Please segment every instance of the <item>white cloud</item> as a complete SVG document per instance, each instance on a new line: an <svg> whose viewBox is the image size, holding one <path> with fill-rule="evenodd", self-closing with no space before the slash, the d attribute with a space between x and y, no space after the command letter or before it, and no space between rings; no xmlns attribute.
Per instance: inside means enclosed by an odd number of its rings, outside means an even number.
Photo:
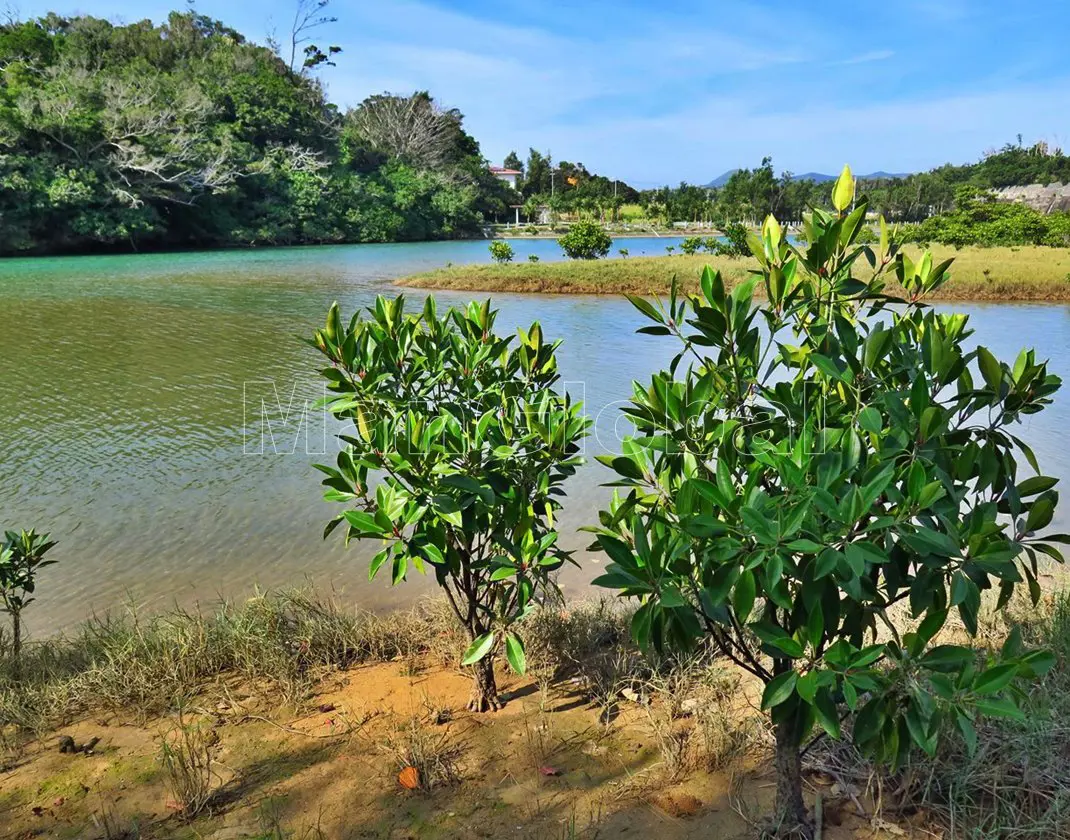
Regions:
<svg viewBox="0 0 1070 840"><path fill-rule="evenodd" d="M584 26L572 28L564 21L553 29L480 18L411 0L394 3L345 7L344 13L353 36L344 46L342 67L328 75L332 97L343 105L354 105L370 93L428 89L442 102L465 113L467 129L481 141L484 151L496 160L515 147L522 152L530 145L596 166L598 154L583 155L552 140L555 125L595 129L617 111L649 114L671 108L686 85L701 85L700 95L709 89L706 80L732 80L768 69L813 60L802 38L785 43L715 28L721 25L674 19L666 15L644 15L643 25L630 28L623 38L602 31L596 40Z"/></svg>
<svg viewBox="0 0 1070 840"><path fill-rule="evenodd" d="M1068 115L1051 104L1070 98L1070 77L1042 84L977 93L851 106L817 105L794 107L788 102L771 103L768 112L727 97L710 97L698 105L655 118L619 120L579 130L561 124L548 129L553 145L577 150L574 155L624 179L635 166L632 149L658 150L646 159L643 169L648 183L674 183L682 179L701 182L737 165L756 165L764 155L771 154L778 169L836 171L847 161L858 171L877 169L918 172L944 161L959 163L978 158L983 150L1007 142L1020 130L1027 138L1066 136L1070 127Z"/></svg>
<svg viewBox="0 0 1070 840"><path fill-rule="evenodd" d="M895 51L888 49L867 52L833 63L840 65L853 65L887 60L895 57Z"/></svg>

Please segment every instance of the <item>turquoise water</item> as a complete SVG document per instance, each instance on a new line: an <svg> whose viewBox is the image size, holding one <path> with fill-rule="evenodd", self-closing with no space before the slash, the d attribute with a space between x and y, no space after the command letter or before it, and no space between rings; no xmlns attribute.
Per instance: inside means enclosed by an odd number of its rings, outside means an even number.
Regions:
<svg viewBox="0 0 1070 840"><path fill-rule="evenodd" d="M322 501L314 462L331 457L334 430L321 415L303 408L320 394L316 354L296 339L318 325L331 301L338 300L346 312L369 304L377 293L394 294L393 278L446 264L488 260L486 241L472 241L2 261L0 277L0 525L48 529L59 542L28 617L32 631L59 629L126 600L155 609L309 580L321 587L334 587L369 609L410 601L425 581L391 589L384 580L367 583L365 561L373 548L321 541L321 530L335 507ZM547 334L565 338L559 357L568 389L582 398L596 423L589 454L614 449L620 409L634 379L643 379L672 356L672 343L633 334L642 319L625 300L609 297L496 295L502 331L540 319ZM979 339L1004 358L1028 343L1052 358L1055 372L1070 377L1070 308L1060 305L957 305L971 314ZM1021 429L1050 473L1070 476L1070 452L1063 442L1070 400L1064 399ZM607 497L602 468L594 463L574 478L562 523L565 543L580 550L588 540L575 532ZM517 260L561 258L553 240L516 240ZM661 253L678 238L617 240L634 255ZM565 589L579 591L598 569L581 550L580 568L567 570ZM471 295L445 293L439 298L458 303ZM423 293L407 290L416 305Z"/></svg>

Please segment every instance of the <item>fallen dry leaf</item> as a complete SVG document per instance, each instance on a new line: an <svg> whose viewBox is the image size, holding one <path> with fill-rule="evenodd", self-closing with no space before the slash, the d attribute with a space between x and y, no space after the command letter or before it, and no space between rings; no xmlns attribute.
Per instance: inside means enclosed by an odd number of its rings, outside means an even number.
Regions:
<svg viewBox="0 0 1070 840"><path fill-rule="evenodd" d="M419 772L414 766L407 766L401 770L398 776L398 780L402 787L411 790L416 789L420 786Z"/></svg>

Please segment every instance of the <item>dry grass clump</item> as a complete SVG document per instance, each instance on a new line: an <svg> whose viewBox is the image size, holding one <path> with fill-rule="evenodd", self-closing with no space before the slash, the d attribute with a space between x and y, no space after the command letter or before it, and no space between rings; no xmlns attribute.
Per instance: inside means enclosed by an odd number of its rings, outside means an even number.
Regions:
<svg viewBox="0 0 1070 840"><path fill-rule="evenodd" d="M631 643L630 626L632 612L618 603L603 599L596 602L583 602L564 608L547 607L539 610L526 619L524 629L529 671L538 682L543 698L547 697L551 685L568 681L600 708L602 722L608 724L615 718L622 691L645 681L652 672L651 662Z"/></svg>
<svg viewBox="0 0 1070 840"><path fill-rule="evenodd" d="M667 293L675 276L685 290L697 291L699 275L706 264L721 271L728 288L747 278L758 263L751 258L735 258L698 254L599 260L452 266L415 275L398 281L400 285L429 289L566 294L633 294L646 295ZM955 258L951 281L939 291L938 300L1026 301L1070 301L1070 249L1033 246L955 248L939 245L931 246L935 259ZM905 251L915 257L921 249L911 244Z"/></svg>
<svg viewBox="0 0 1070 840"><path fill-rule="evenodd" d="M601 821L601 813L597 812L587 815L585 819L581 821L574 808L555 836L560 840L595 840L602 836Z"/></svg>
<svg viewBox="0 0 1070 840"><path fill-rule="evenodd" d="M438 727L414 714L396 726L385 738L381 748L391 759L397 773L404 773L410 768L415 771L415 781L417 789L430 793L437 788L459 784L461 780L459 761L464 751L464 745L453 738L448 727Z"/></svg>
<svg viewBox="0 0 1070 840"><path fill-rule="evenodd" d="M89 712L103 710L134 712L145 718L181 706L220 676L231 675L261 682L290 702L298 702L324 672L362 662L390 660L427 652L444 658L446 647L453 645L453 659L463 646L455 642L453 625L441 604L422 603L410 611L381 615L344 609L335 601L302 589L259 595L241 602L223 602L209 615L179 610L145 619L134 610L93 618L73 636L52 639L24 648L20 680L14 679L10 660L0 659L0 732L10 733L12 729L39 734Z"/></svg>
<svg viewBox="0 0 1070 840"><path fill-rule="evenodd" d="M521 724L521 735L516 752L518 765L535 774L550 765L553 758L563 748L564 740L555 726L553 715L540 709L535 715L524 715Z"/></svg>
<svg viewBox="0 0 1070 840"><path fill-rule="evenodd" d="M213 753L214 740L211 731L196 725L186 723L180 716L176 727L161 738L160 757L173 798L175 806L184 819L193 819L207 808L215 794L214 785L217 775L214 768L215 763Z"/></svg>
<svg viewBox="0 0 1070 840"><path fill-rule="evenodd" d="M916 751L902 771L893 776L878 775L847 741L823 743L807 757L811 767L868 790L885 813L909 812L922 808L957 837L1020 840L1028 838L1070 837L1070 616L1070 597L1064 594L1046 602L1046 609L1024 615L1020 624L1026 644L1049 649L1058 656L1055 668L1032 688L1023 721L983 717L977 721L978 748L971 757L957 732L947 732L934 759ZM1007 633L997 633L994 620L986 635L990 644L999 645Z"/></svg>
<svg viewBox="0 0 1070 840"><path fill-rule="evenodd" d="M623 648L630 648L630 626L631 613L616 602L603 599L598 601L582 602L567 606L550 606L537 610L525 619L523 627L529 672L540 684L547 684L569 677L591 677L600 667L599 660L607 657L611 658Z"/></svg>
<svg viewBox="0 0 1070 840"><path fill-rule="evenodd" d="M283 822L280 798L269 796L262 801L257 809L260 831L255 840L328 840L328 836L322 826L322 814L318 816L316 821L306 824L299 830L290 828Z"/></svg>
<svg viewBox="0 0 1070 840"><path fill-rule="evenodd" d="M769 740L765 736L763 719L741 703L740 675L726 667L710 651L700 651L690 657L668 661L650 676L644 688L648 726L659 750L667 778L674 781L692 770L717 771L739 765L744 758L757 752Z"/></svg>

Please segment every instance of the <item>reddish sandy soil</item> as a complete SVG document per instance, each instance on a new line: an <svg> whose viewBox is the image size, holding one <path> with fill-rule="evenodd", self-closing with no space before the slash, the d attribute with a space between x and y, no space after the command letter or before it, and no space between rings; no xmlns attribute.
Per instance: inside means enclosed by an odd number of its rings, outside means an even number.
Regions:
<svg viewBox="0 0 1070 840"><path fill-rule="evenodd" d="M606 726L598 709L566 686L544 697L531 681L502 676L503 711L478 716L464 711L470 685L464 674L433 668L407 676L404 663L386 663L330 675L304 706L308 714L296 714L258 702L256 686L218 685L205 692L183 719L198 722L212 742L215 797L208 811L189 823L181 819L159 759L161 734L174 730L176 719L137 721L116 717L85 720L30 745L0 777L0 837L115 838L407 838L716 838L755 837L754 821L770 810L773 786L761 747L714 773L694 766L670 775L645 707L622 701L618 715ZM858 816L853 802L832 786L833 779L810 777L810 799L822 792L825 816L824 839L941 836L933 828ZM451 755L457 779L426 790L404 790L397 775L404 765L395 752L415 732L430 751ZM97 735L102 739L92 755L62 755L55 744L62 733L82 742ZM683 734L694 723L684 718L669 724ZM753 714L742 690L739 716ZM868 809L863 791L856 797Z"/></svg>

